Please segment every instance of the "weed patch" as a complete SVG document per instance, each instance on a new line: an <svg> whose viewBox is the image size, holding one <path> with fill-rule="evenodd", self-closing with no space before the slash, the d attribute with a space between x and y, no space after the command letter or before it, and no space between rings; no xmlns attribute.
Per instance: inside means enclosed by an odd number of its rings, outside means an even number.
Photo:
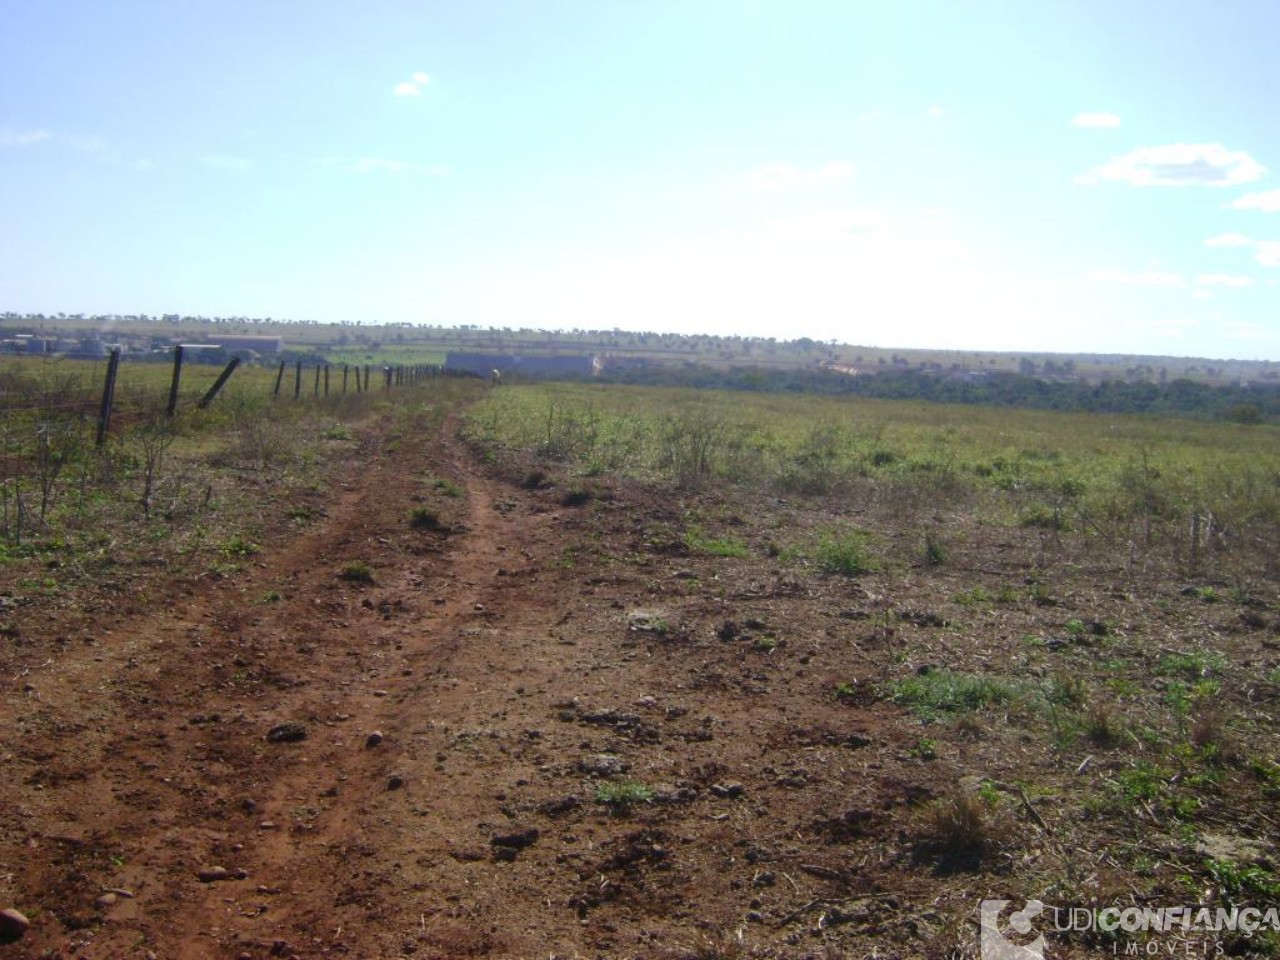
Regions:
<svg viewBox="0 0 1280 960"><path fill-rule="evenodd" d="M692 527L686 533L684 539L686 546L691 550L725 558L739 558L747 556L749 551L747 545L741 541L731 537L715 537L706 535L699 527Z"/></svg>
<svg viewBox="0 0 1280 960"><path fill-rule="evenodd" d="M880 570L880 562L871 551L871 534L854 528L843 531L833 531L823 536L814 551L814 558L819 569L826 574L852 577Z"/></svg>
<svg viewBox="0 0 1280 960"><path fill-rule="evenodd" d="M937 720L942 716L981 709L993 705L1007 704L1019 696L1022 692L1016 684L998 677L954 673L948 670L930 669L894 683L890 698L894 703L906 707L923 720Z"/></svg>
<svg viewBox="0 0 1280 960"><path fill-rule="evenodd" d="M623 808L636 804L652 802L657 794L653 788L641 782L635 781L624 781L615 783L603 783L597 786L594 797L596 802L607 806Z"/></svg>

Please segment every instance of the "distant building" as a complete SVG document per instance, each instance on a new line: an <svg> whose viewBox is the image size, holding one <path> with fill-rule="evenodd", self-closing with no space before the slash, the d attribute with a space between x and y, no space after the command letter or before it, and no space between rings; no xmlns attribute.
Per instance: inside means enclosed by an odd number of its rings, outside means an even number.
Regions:
<svg viewBox="0 0 1280 960"><path fill-rule="evenodd" d="M599 359L594 355L518 355L452 352L447 355L445 367L450 370L469 372L487 376L495 369L505 376L512 374L534 377L573 376L596 376L601 368Z"/></svg>
<svg viewBox="0 0 1280 960"><path fill-rule="evenodd" d="M101 339L91 338L86 338L68 348L68 354L75 357L96 358L105 356L107 349L105 344Z"/></svg>

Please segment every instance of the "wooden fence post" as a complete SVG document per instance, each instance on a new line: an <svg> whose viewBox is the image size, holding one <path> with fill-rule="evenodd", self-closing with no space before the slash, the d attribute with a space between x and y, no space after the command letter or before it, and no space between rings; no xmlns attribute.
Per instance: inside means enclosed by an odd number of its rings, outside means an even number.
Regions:
<svg viewBox="0 0 1280 960"><path fill-rule="evenodd" d="M284 372L286 364L283 359L280 363L274 387L273 398L278 399L281 387Z"/></svg>
<svg viewBox="0 0 1280 960"><path fill-rule="evenodd" d="M173 417L176 411L181 371L184 353L184 347L180 344L175 347L174 363L170 390L166 412L166 417Z"/></svg>
<svg viewBox="0 0 1280 960"><path fill-rule="evenodd" d="M96 441L98 446L103 445L108 433L121 351L119 347L111 349L100 408Z"/></svg>
<svg viewBox="0 0 1280 960"><path fill-rule="evenodd" d="M295 380L294 399L296 400L300 399L302 372L302 362L300 359L296 361L295 370Z"/></svg>
<svg viewBox="0 0 1280 960"><path fill-rule="evenodd" d="M197 404L200 409L206 408L216 397L240 363L240 357L233 357L212 386Z"/></svg>

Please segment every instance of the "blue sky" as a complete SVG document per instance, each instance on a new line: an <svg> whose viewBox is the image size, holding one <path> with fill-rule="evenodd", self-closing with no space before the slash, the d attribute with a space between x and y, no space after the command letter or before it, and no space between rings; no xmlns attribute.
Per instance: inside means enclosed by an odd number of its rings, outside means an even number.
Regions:
<svg viewBox="0 0 1280 960"><path fill-rule="evenodd" d="M1280 359L1280 59L1274 55L1280 9L1272 0L1224 3L1110 0L752 2L748 0L486 2L207 0L117 2L0 0L0 310L258 316L336 321L628 329L811 338L877 346L1137 353Z"/></svg>

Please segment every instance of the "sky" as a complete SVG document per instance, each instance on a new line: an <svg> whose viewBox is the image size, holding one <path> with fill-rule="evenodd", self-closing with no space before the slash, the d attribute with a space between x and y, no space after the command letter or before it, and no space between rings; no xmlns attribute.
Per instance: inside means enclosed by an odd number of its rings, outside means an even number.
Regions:
<svg viewBox="0 0 1280 960"><path fill-rule="evenodd" d="M1280 5L1273 0L882 0L365 0L0 0L0 311L242 316L349 322L627 330L815 339L882 347L1172 355L1280 360L1280 60Z"/></svg>

